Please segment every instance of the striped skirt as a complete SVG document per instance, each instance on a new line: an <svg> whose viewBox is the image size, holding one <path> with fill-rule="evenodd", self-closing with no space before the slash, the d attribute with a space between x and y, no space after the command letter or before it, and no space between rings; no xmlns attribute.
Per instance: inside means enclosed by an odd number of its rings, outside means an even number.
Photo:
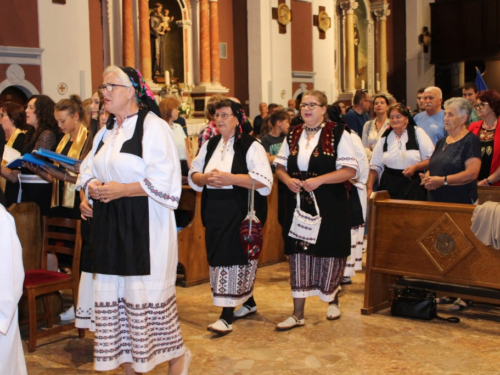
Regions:
<svg viewBox="0 0 500 375"><path fill-rule="evenodd" d="M242 304L253 295L253 288L256 276L258 260L249 260L247 265L238 265L222 267L210 267L210 279L214 305L221 307L235 307Z"/></svg>
<svg viewBox="0 0 500 375"><path fill-rule="evenodd" d="M290 254L289 260L290 268L290 279L293 298L305 298L313 296L319 296L322 301L331 302L334 300L339 288L343 276L347 258L319 257L302 253Z"/></svg>
<svg viewBox="0 0 500 375"><path fill-rule="evenodd" d="M359 271L362 270L362 256L365 244L364 240L365 224L351 228L351 253L349 258L348 256L347 262L344 273L344 276L351 277L355 276L355 271Z"/></svg>

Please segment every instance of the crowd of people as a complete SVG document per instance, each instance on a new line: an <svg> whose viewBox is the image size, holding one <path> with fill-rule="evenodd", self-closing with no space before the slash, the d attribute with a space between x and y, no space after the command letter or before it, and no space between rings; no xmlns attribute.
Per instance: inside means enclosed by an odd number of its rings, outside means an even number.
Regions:
<svg viewBox="0 0 500 375"><path fill-rule="evenodd" d="M277 332L305 326L305 299L316 295L326 303L326 319L337 320L341 315L338 291L361 267L367 212L367 201L372 191L385 190L396 199L477 204L477 185L500 186L500 131L496 131L500 116L500 94L494 90L478 91L473 83L463 86L463 97L447 99L442 109L442 91L437 87L424 88L417 93L418 109L413 111L390 96L379 94L372 98L366 90L357 90L350 108L340 100L330 105L324 93L316 90L306 91L286 105L259 103L259 114L251 124L237 98L215 95L208 99L205 112L208 125L199 134L196 153L178 121L180 100L171 95L158 102L137 69L111 66L103 74L103 83L86 102L74 95L55 103L45 94L30 97L26 107L10 102L0 104L0 152L7 146L23 155L42 148L82 161L77 170L63 170L24 162L21 168L8 168L3 160L1 168L0 202L7 207L16 202L36 202L42 215L82 220L81 284L77 304L62 319L76 318L76 326L94 331L95 370L108 371L123 365L126 374L150 372L158 363L170 361L170 374L187 374L191 356L180 331L175 291L177 272L177 228L183 219L175 212L180 201L183 181L202 194L201 210L214 306L222 308L220 317L206 329L222 336L232 332L234 322L257 312L257 302L253 293L258 261L241 251L240 226L246 216L251 191L255 214L263 226L267 217L267 197L275 185L278 190L278 216L290 268L290 281L293 312L276 325ZM322 216L316 234L311 239L293 232L296 215ZM53 257L48 267L57 271L66 260ZM456 306L465 309L470 303L459 300ZM279 181L273 185L273 172Z"/></svg>

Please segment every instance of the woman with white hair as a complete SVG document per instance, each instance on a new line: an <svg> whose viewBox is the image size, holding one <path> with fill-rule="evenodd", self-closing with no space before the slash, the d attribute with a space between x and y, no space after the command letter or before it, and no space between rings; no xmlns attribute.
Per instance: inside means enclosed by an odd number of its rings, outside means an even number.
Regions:
<svg viewBox="0 0 500 375"><path fill-rule="evenodd" d="M92 149L86 160L86 167L79 177L78 184L92 200L93 209L91 227L90 269L84 271L94 274L94 304L90 327L95 333L94 365L97 371L112 370L123 364L126 374L146 373L162 362L170 361L170 374L187 374L191 354L184 346L179 325L175 293L176 269L178 261L176 224L173 210L177 208L181 192L181 179L180 164L171 129L159 116L159 109L149 88L136 69L111 66L103 73L103 84L98 88L103 92L106 111L111 114L107 125L96 135Z"/></svg>
<svg viewBox="0 0 500 375"><path fill-rule="evenodd" d="M444 106L445 118L444 116L445 129L448 133L447 137L441 138L436 144L435 150L430 159L429 168L425 175L421 174L423 184L428 191L428 200L437 202L464 203L472 204L478 200L477 185L477 179L481 166L481 154L479 138L468 130L466 125L473 107L465 98L451 98L445 102Z"/></svg>

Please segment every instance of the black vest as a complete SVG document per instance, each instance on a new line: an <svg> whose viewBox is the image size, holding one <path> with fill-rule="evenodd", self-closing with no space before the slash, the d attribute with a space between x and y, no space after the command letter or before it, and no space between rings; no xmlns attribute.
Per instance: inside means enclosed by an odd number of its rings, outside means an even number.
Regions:
<svg viewBox="0 0 500 375"><path fill-rule="evenodd" d="M231 174L248 174L248 170L246 162L246 155L253 142L257 141L255 138L245 133L238 135L234 142L233 148L235 152L231 170ZM254 208L258 218L264 227L267 216L267 197L262 196L256 189L254 199ZM237 186L233 186L233 190L237 197L238 205L240 210L245 216L248 211L248 190L249 189ZM210 160L222 136L220 134L208 140L207 148L207 152L203 169L204 173L209 160ZM207 194L205 185L202 194L202 219L206 204Z"/></svg>
<svg viewBox="0 0 500 375"><path fill-rule="evenodd" d="M419 146L417 136L416 138L416 133L415 126L409 125L408 125L406 131L407 129L408 136L408 140L406 144L406 150L419 150ZM385 137L385 139L383 147L383 152L387 152L387 139L389 135L393 130L391 126L383 133L382 137Z"/></svg>

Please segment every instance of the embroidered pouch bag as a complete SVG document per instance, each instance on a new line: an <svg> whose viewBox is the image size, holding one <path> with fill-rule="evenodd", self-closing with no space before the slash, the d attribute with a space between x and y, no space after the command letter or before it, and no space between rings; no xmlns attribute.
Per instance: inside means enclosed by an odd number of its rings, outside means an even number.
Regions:
<svg viewBox="0 0 500 375"><path fill-rule="evenodd" d="M319 208L316 201L314 193L310 192L311 199L313 200L317 215L312 215L305 212L300 209L300 193L297 193L296 199L297 203L289 233L290 237L312 244L316 243L321 223L321 218Z"/></svg>
<svg viewBox="0 0 500 375"><path fill-rule="evenodd" d="M248 202L248 213L240 226L240 243L245 256L250 260L258 259L263 244L262 225L255 213L254 206L254 200L255 182L253 179L252 184L252 190L249 189Z"/></svg>

